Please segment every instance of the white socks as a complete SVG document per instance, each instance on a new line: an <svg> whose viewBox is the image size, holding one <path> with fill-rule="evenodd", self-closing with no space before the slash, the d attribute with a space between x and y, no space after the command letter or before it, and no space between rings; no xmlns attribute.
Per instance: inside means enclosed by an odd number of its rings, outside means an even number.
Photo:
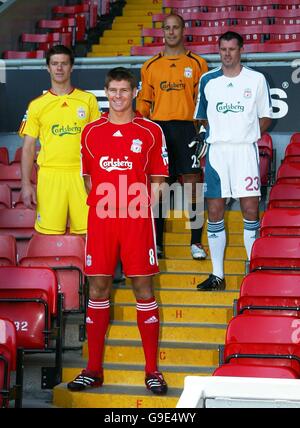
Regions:
<svg viewBox="0 0 300 428"><path fill-rule="evenodd" d="M243 219L244 223L244 244L246 249L248 260L250 260L252 246L257 236L257 231L259 230L260 224L259 220L254 221L250 221Z"/></svg>
<svg viewBox="0 0 300 428"><path fill-rule="evenodd" d="M213 270L212 274L222 279L224 278L224 254L226 243L226 234L225 230L224 219L218 222L212 222L208 221L207 232L208 237L208 241L212 263Z"/></svg>

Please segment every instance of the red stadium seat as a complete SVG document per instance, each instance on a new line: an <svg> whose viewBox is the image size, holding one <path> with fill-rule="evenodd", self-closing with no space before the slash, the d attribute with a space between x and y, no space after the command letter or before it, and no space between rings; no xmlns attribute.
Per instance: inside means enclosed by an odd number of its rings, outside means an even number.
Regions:
<svg viewBox="0 0 300 428"><path fill-rule="evenodd" d="M269 196L268 209L273 208L300 208L300 181L297 183L290 183L280 182L275 184L272 188Z"/></svg>
<svg viewBox="0 0 300 428"><path fill-rule="evenodd" d="M279 167L277 172L276 183L293 183L297 184L300 183L300 163L296 162L292 162L286 161L288 162L283 162Z"/></svg>
<svg viewBox="0 0 300 428"><path fill-rule="evenodd" d="M158 54L159 52L163 50L163 45L159 45L157 46L132 46L131 49L131 55L136 56L140 56L138 55L145 56L150 56Z"/></svg>
<svg viewBox="0 0 300 428"><path fill-rule="evenodd" d="M41 59L45 57L45 52L42 50L22 51L5 50L2 55L3 59Z"/></svg>
<svg viewBox="0 0 300 428"><path fill-rule="evenodd" d="M273 236L279 236L290 235L295 236L300 235L300 206L298 209L294 208L272 208L265 211L261 220L260 231L260 237ZM300 187L298 192L300 193ZM300 204L300 199L299 200L299 206Z"/></svg>
<svg viewBox="0 0 300 428"><path fill-rule="evenodd" d="M229 364L224 364L219 367L213 372L213 376L247 377L262 378L269 378L292 379L299 379L298 373L292 369L287 367L278 367L263 365L252 365L248 364L242 365L233 364L227 363Z"/></svg>
<svg viewBox="0 0 300 428"><path fill-rule="evenodd" d="M237 364L242 365L247 364L263 366L287 367L291 369L300 377L300 357L299 328L300 322L299 318L283 316L268 316L255 314L243 314L232 318L227 327L223 357L225 363Z"/></svg>
<svg viewBox="0 0 300 428"><path fill-rule="evenodd" d="M0 147L0 164L8 165L9 163L9 155L7 147Z"/></svg>
<svg viewBox="0 0 300 428"><path fill-rule="evenodd" d="M2 165L0 169L0 184L6 184L12 189L21 189L21 167L20 163L12 163L9 165ZM36 168L32 168L31 182L35 184L36 182Z"/></svg>
<svg viewBox="0 0 300 428"><path fill-rule="evenodd" d="M61 33L70 33L72 34L71 41L71 45L74 46L76 42L76 19L73 17L69 18L53 19L52 20L46 19L42 19L38 21L37 28L42 29L55 30Z"/></svg>
<svg viewBox="0 0 300 428"><path fill-rule="evenodd" d="M0 220L0 235L11 235L16 238L17 246L17 257L18 259L22 258L26 251L26 248L30 239L35 232L34 229L35 218L36 216L35 210L17 208L7 209L3 208L1 211Z"/></svg>
<svg viewBox="0 0 300 428"><path fill-rule="evenodd" d="M275 3L271 0L239 0L235 3L243 10L246 11L257 11L273 9L273 3Z"/></svg>
<svg viewBox="0 0 300 428"><path fill-rule="evenodd" d="M64 17L75 18L76 22L76 41L82 41L86 39L86 31L91 27L93 23L92 24L91 10L88 4L77 4L79 5L63 6L54 6L52 9L52 13L55 18Z"/></svg>
<svg viewBox="0 0 300 428"><path fill-rule="evenodd" d="M291 143L287 145L285 151L284 162L299 162L300 160L300 144L295 143Z"/></svg>
<svg viewBox="0 0 300 428"><path fill-rule="evenodd" d="M258 145L260 161L260 174L261 184L264 186L269 186L273 184L275 180L275 154L273 148L272 137L268 133L264 133L258 141Z"/></svg>
<svg viewBox="0 0 300 428"><path fill-rule="evenodd" d="M30 241L27 248L26 256L19 260L20 266L48 266L55 270L57 275L60 291L64 293L64 311L84 311L84 300L83 296L84 292L85 280L84 276L85 244L84 240L81 236L71 235L34 235Z"/></svg>
<svg viewBox="0 0 300 428"><path fill-rule="evenodd" d="M17 255L16 246L16 241L14 237L9 235L1 235L0 233L0 266L14 266L17 264L17 260L16 253Z"/></svg>
<svg viewBox="0 0 300 428"><path fill-rule="evenodd" d="M290 143L288 144L300 144L300 132L297 132L293 134L290 139Z"/></svg>
<svg viewBox="0 0 300 428"><path fill-rule="evenodd" d="M235 303L235 314L248 313L258 313L266 315L279 315L300 317L300 273L291 273L265 272L251 272L245 276L242 282L240 290L239 298Z"/></svg>
<svg viewBox="0 0 300 428"><path fill-rule="evenodd" d="M13 162L21 162L22 152L22 147L20 147L16 149L14 156ZM37 157L40 151L40 146L36 146L35 151L35 157L34 159L36 162L37 158Z"/></svg>
<svg viewBox="0 0 300 428"><path fill-rule="evenodd" d="M300 9L274 9L269 11L269 20L270 18L272 24L279 24L283 25L298 24L300 23Z"/></svg>
<svg viewBox="0 0 300 428"><path fill-rule="evenodd" d="M1 316L0 321L0 408L4 408L8 407L11 396L14 394L15 398L15 407L22 407L22 386L23 370L22 365L23 361L21 360L22 356L17 350L17 342L16 327L12 321ZM11 376L12 372L16 372L16 381L17 385L13 388L11 388Z"/></svg>
<svg viewBox="0 0 300 428"><path fill-rule="evenodd" d="M287 52L291 52L300 51L300 41L295 41L297 42L292 42L278 43L280 42L272 43L266 42L258 45L258 44L254 46L249 46L245 43L244 48L245 52L251 53L255 52L260 53L266 53Z"/></svg>
<svg viewBox="0 0 300 428"><path fill-rule="evenodd" d="M62 344L62 295L58 293L58 286L56 276L52 270L48 268L12 267L0 267L0 312L3 316L12 320L15 324L17 332L17 346L23 348L25 353L50 352L55 350L55 367L47 368L42 368L43 376L42 387L50 388L61 382ZM55 338L56 344L54 350L52 347L52 338Z"/></svg>
<svg viewBox="0 0 300 428"><path fill-rule="evenodd" d="M264 32L266 36L266 40L274 41L279 42L291 42L300 41L300 28L299 24L280 25L273 24L275 25L268 25L264 26Z"/></svg>
<svg viewBox="0 0 300 428"><path fill-rule="evenodd" d="M261 25L265 24L265 25L269 23L269 19L270 11L269 9L267 10L258 10L248 11L250 10L244 11L234 11L230 12L229 16L231 25Z"/></svg>
<svg viewBox="0 0 300 428"><path fill-rule="evenodd" d="M184 13L193 12L200 12L201 8L199 0L185 0L184 3L180 0L163 0L163 10L166 8L172 8L172 11L180 14Z"/></svg>
<svg viewBox="0 0 300 428"><path fill-rule="evenodd" d="M300 237L290 236L271 236L269 237L262 237L255 240L252 247L250 262L250 271L259 270L294 271L300 271Z"/></svg>
<svg viewBox="0 0 300 428"><path fill-rule="evenodd" d="M10 208L12 207L12 203L11 190L7 184L0 184L0 208Z"/></svg>
<svg viewBox="0 0 300 428"><path fill-rule="evenodd" d="M300 133L296 131L290 138L289 144L286 146L285 153L284 162L292 162L294 161L299 162L300 160Z"/></svg>
<svg viewBox="0 0 300 428"><path fill-rule="evenodd" d="M56 33L36 34L26 33L22 33L21 38L22 47L26 43L34 44L37 48L38 50L42 50L45 51L55 45L60 44L63 42L63 34L65 33L54 32ZM71 35L70 38L71 40Z"/></svg>

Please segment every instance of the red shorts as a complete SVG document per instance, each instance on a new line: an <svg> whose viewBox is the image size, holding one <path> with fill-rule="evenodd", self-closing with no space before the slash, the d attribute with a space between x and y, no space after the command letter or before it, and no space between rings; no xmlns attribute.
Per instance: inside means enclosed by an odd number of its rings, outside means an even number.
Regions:
<svg viewBox="0 0 300 428"><path fill-rule="evenodd" d="M85 274L89 276L113 276L115 271L116 265L119 259L121 260L125 276L148 276L156 274L159 272L156 250L155 228L154 221L150 209L148 218L99 218L96 213L96 207L89 207L88 228L86 244Z"/></svg>

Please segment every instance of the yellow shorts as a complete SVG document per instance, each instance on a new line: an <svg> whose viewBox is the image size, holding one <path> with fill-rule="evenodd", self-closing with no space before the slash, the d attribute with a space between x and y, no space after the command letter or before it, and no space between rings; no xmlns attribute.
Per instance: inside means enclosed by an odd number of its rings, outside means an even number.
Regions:
<svg viewBox="0 0 300 428"><path fill-rule="evenodd" d="M80 175L79 168L69 170L43 167L38 171L37 198L37 215L35 225L35 229L39 232L45 234L65 234L67 224L69 217L70 225L70 232L77 234L86 234L87 224L88 207L86 204L87 195L85 190L83 178Z"/></svg>

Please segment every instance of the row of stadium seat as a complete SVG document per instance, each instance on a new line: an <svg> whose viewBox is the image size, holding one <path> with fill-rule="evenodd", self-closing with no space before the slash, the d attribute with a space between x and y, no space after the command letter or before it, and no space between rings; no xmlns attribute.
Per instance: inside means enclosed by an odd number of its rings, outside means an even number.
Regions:
<svg viewBox="0 0 300 428"><path fill-rule="evenodd" d="M11 162L10 162L9 157L9 155L8 148L4 146L2 147L0 147L0 164L7 165L11 164L10 163L21 162L22 151L22 147L18 147L15 152L13 158ZM40 150L40 146L36 146L35 153L35 161L37 157Z"/></svg>
<svg viewBox="0 0 300 428"><path fill-rule="evenodd" d="M54 364L50 367L42 367L41 382L42 388L51 388L61 382L62 370L63 333L62 322L62 310L63 294L59 292L58 282L54 271L48 268L22 267L1 267L0 268L0 306L1 314L0 323L1 327L0 342L0 407L8 407L10 395L10 371L17 371L16 384L15 407L22 407L23 361L24 354L41 353L54 353Z"/></svg>
<svg viewBox="0 0 300 428"><path fill-rule="evenodd" d="M246 11L213 12L198 12L184 13L181 15L185 22L185 26L207 26L212 27L216 26L237 25L250 25L273 24L299 24L300 18L300 9L293 10L287 9L266 9L268 10ZM165 14L159 13L161 14L154 14L152 17L153 28L160 28L165 17Z"/></svg>
<svg viewBox="0 0 300 428"><path fill-rule="evenodd" d="M0 239L0 266L23 266L46 267L56 270L60 290L64 295L64 312L81 313L84 309L85 287L86 283L83 271L84 263L84 250L85 246L84 237L73 235L45 235L35 234L33 227L29 228L27 222L28 218L23 218L18 227L2 227L5 222L5 214L7 214L7 210L1 210ZM21 240L26 243L23 254L18 253L17 240ZM22 215L28 213L32 210L20 210L16 209L15 212L22 211Z"/></svg>
<svg viewBox="0 0 300 428"><path fill-rule="evenodd" d="M284 159L278 171L276 183L271 189L268 207L261 220L260 237L253 244L250 261L250 273L244 277L241 287L239 298L234 305L234 316L228 325L224 346L220 350L220 365L214 372L214 376L262 377L300 379L300 339L298 335L300 304L300 193L299 188L300 172L290 171L286 166L294 165L300 166L300 133L295 133L286 148ZM283 186L282 193L274 190Z"/></svg>
<svg viewBox="0 0 300 428"><path fill-rule="evenodd" d="M62 368L62 351L69 348L64 347L63 322L64 314L82 313L83 317L80 333L84 340L85 299L87 284L83 271L84 257L84 238L80 236L68 235L59 236L34 234L33 225L29 229L27 222L29 214L34 221L35 214L33 210L3 209L0 216L0 326L6 326L4 330L0 330L0 407L8 407L10 394L10 371L17 371L15 390L15 407L21 407L22 401L23 357L25 353L54 353L54 364L50 367L43 367L41 375L41 387L49 389L61 382ZM4 214L16 213L21 214L19 228L12 225L10 230L1 228L3 219L10 218ZM17 252L17 242L19 233L28 244L24 256L18 259ZM9 344L14 345L14 351L8 351ZM8 319L14 323L7 326ZM5 336L10 331L9 338Z"/></svg>
<svg viewBox="0 0 300 428"><path fill-rule="evenodd" d="M228 1L222 0L207 0L203 1L195 0L163 0L163 9L171 8L173 12L181 13L196 12L211 12L240 10L251 11L255 10L278 9L295 9L299 8L299 2L296 0L248 0L232 0Z"/></svg>
<svg viewBox="0 0 300 428"><path fill-rule="evenodd" d="M86 40L88 30L95 27L97 23L98 9L98 2L94 0L82 0L81 4L70 6L53 6L52 11L53 19L43 19L37 22L37 33L22 33L20 39L20 50L16 51L8 50L3 52L3 59L43 58L47 50L55 44L63 44L70 47L74 47L76 43ZM25 49L30 45L30 50Z"/></svg>

